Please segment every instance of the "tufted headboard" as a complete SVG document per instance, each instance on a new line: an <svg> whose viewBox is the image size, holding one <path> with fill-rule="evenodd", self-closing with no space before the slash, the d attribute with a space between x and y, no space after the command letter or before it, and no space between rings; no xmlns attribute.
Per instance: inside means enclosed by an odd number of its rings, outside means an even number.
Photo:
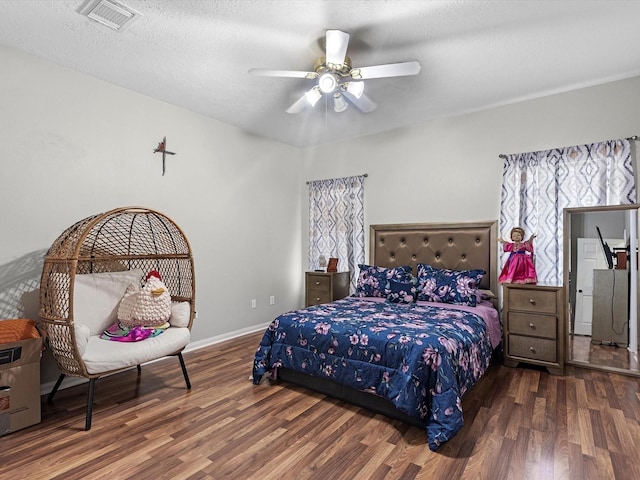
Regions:
<svg viewBox="0 0 640 480"><path fill-rule="evenodd" d="M389 267L410 265L415 276L418 263L425 263L437 268L445 268L455 270L482 269L486 271L480 287L497 295L497 221L488 221L484 222L446 223L370 225L370 265Z"/></svg>

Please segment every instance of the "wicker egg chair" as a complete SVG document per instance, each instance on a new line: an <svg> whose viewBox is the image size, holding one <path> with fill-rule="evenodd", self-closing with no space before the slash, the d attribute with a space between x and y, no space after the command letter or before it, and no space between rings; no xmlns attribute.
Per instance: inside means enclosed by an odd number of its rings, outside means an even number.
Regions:
<svg viewBox="0 0 640 480"><path fill-rule="evenodd" d="M46 333L47 343L62 373L48 397L51 402L65 376L83 377L89 379L85 429L90 430L95 380L99 377L135 366L141 371L140 364L150 360L146 358L142 362L113 370L91 371L84 360L77 327L84 321L74 315L74 289L78 275L117 272L127 275L127 271L158 271L170 293L172 302L179 302L186 307L188 302L188 321L184 313L184 323L181 330L189 329L186 333L188 338L195 314L195 284L194 263L189 243L183 232L172 220L161 213L143 207L124 207L88 217L67 228L54 242L46 254L41 278L40 297L40 318ZM182 338L183 346L160 357L171 355L178 357L187 388L191 386L181 351L189 341ZM112 344L121 344L116 348L130 348L122 343L100 340L102 348L108 348ZM156 338L167 335L169 329Z"/></svg>

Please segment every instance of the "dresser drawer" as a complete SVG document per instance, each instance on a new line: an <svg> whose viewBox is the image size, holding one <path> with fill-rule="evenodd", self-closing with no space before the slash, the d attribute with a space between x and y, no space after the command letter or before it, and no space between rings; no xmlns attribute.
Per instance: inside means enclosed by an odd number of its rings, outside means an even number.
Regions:
<svg viewBox="0 0 640 480"><path fill-rule="evenodd" d="M555 314L557 310L556 299L556 291L524 289L510 289L509 306L510 310L519 310L537 313L544 313Z"/></svg>
<svg viewBox="0 0 640 480"><path fill-rule="evenodd" d="M331 292L331 277L324 275L317 275L309 274L307 278L307 286L308 290L316 292ZM313 294L316 295L316 293Z"/></svg>
<svg viewBox="0 0 640 480"><path fill-rule="evenodd" d="M557 341L546 339L527 336L515 335L508 335L508 352L509 356L519 357L550 362L557 362Z"/></svg>
<svg viewBox="0 0 640 480"><path fill-rule="evenodd" d="M534 314L530 313L509 312L508 317L508 329L510 333L514 334L555 339L557 338L557 320L555 316Z"/></svg>

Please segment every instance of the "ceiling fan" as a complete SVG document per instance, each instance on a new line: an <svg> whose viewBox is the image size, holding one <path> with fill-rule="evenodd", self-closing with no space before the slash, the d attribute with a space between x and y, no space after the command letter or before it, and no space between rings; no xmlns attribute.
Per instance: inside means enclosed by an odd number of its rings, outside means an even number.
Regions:
<svg viewBox="0 0 640 480"><path fill-rule="evenodd" d="M418 75L422 66L416 61L352 68L351 60L346 54L348 46L350 35L339 30L326 30L326 49L325 56L316 59L313 72L281 70L258 69L254 68L249 70L250 74L264 76L302 78L316 81L313 87L287 109L287 113L299 113L308 105L314 106L323 96L332 97L335 112L344 112L348 107L349 103L353 104L361 111L365 113L372 112L377 105L364 94L364 80L378 78Z"/></svg>

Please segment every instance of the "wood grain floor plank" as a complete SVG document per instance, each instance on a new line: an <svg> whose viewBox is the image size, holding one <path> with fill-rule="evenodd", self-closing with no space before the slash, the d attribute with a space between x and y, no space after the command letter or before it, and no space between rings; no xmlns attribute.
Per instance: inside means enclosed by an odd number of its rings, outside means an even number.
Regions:
<svg viewBox="0 0 640 480"><path fill-rule="evenodd" d="M355 468L345 470L344 475L345 477L350 476L355 480L367 480L375 477L380 465L380 459L385 459L389 457L395 446L386 442L378 442L377 444L369 445L367 449L362 452L361 457L362 462ZM386 474L390 468L388 464L383 461L383 465L387 467Z"/></svg>
<svg viewBox="0 0 640 480"><path fill-rule="evenodd" d="M579 407L577 416L580 439L580 444L582 448L582 453L590 457L595 457L596 455L595 446L592 429L590 414L588 409Z"/></svg>
<svg viewBox="0 0 640 480"><path fill-rule="evenodd" d="M570 458L569 460L570 452L567 432L566 427L560 427L555 430L555 434L553 446L553 475L549 478L553 478L556 480L568 480L570 478Z"/></svg>
<svg viewBox="0 0 640 480"><path fill-rule="evenodd" d="M540 431L545 431L548 425L546 421L547 415L547 402L546 398L536 396L534 400L534 404L533 408L531 424L533 429Z"/></svg>
<svg viewBox="0 0 640 480"><path fill-rule="evenodd" d="M568 401L566 408L566 418L568 438L569 442L573 444L580 444L581 440L580 433L580 428L578 414L579 409L575 403ZM568 384L571 386L571 383Z"/></svg>
<svg viewBox="0 0 640 480"><path fill-rule="evenodd" d="M523 412L524 408L522 404L514 402L514 406L512 410L507 423L507 427L505 431L504 436L513 440L516 440L520 429L525 421Z"/></svg>
<svg viewBox="0 0 640 480"><path fill-rule="evenodd" d="M625 456L637 455L638 450L632 435L630 426L624 416L624 413L620 410L611 410L611 412L616 430L620 439L624 452Z"/></svg>
<svg viewBox="0 0 640 480"><path fill-rule="evenodd" d="M504 437L502 439L501 448L499 452L495 452L493 456L494 460L491 466L490 471L494 476L495 479L508 479L509 477L508 473L510 468L511 460L514 454L515 441Z"/></svg>
<svg viewBox="0 0 640 480"><path fill-rule="evenodd" d="M488 480L493 474L493 467L497 462L494 456L502 452L502 445L504 437L497 435L489 434L481 437L477 443L473 453L467 462L462 476L470 478L476 475L478 479Z"/></svg>
<svg viewBox="0 0 640 480"><path fill-rule="evenodd" d="M532 478L539 480L545 480L549 478L553 478L554 472L554 436L552 432L544 432L532 429L529 433L529 439L527 447L527 452L525 462L525 470L532 473Z"/></svg>
<svg viewBox="0 0 640 480"><path fill-rule="evenodd" d="M589 409L589 413L591 422L591 430L593 437L595 447L602 449L607 449L607 443L606 434L603 423L602 418L601 411L597 410Z"/></svg>
<svg viewBox="0 0 640 480"><path fill-rule="evenodd" d="M600 411L600 413L603 431L607 449L611 452L622 453L623 449L610 409L605 408Z"/></svg>
<svg viewBox="0 0 640 480"><path fill-rule="evenodd" d="M267 457L268 461L257 471L247 474L246 478L260 480L271 479L285 479L290 476L290 472L300 472L307 463L310 455L317 447L316 443L306 440L300 440L292 445L290 450L277 451L273 451L272 455Z"/></svg>
<svg viewBox="0 0 640 480"><path fill-rule="evenodd" d="M207 457L211 460L212 466L215 462L215 470L216 474L224 478L232 478L234 474L238 474L244 477L248 476L265 464L264 454L272 445L276 441L288 433L286 428L281 427L271 431L264 435L253 439L251 444L247 445L239 451L225 457L221 459L217 458Z"/></svg>
<svg viewBox="0 0 640 480"><path fill-rule="evenodd" d="M569 464L570 480L584 480L585 476L585 471L584 458L580 444L570 443L568 444L569 450Z"/></svg>
<svg viewBox="0 0 640 480"><path fill-rule="evenodd" d="M529 430L526 428L519 428L517 433L513 441L513 445L512 454L508 470L507 478L511 479L524 478L532 473L526 470L526 456L528 448L529 434Z"/></svg>

